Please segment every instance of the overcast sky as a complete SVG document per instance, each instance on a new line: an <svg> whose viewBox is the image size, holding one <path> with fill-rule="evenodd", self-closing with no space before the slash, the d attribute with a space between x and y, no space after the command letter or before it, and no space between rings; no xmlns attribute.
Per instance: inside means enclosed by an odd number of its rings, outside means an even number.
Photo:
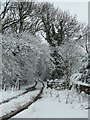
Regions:
<svg viewBox="0 0 90 120"><path fill-rule="evenodd" d="M76 14L78 19L80 22L84 22L88 23L88 0L44 0L44 1L48 1L49 2L54 3L54 5L63 10L69 10L69 11L71 15L75 15ZM43 1L43 0L35 0L41 2Z"/></svg>
<svg viewBox="0 0 90 120"><path fill-rule="evenodd" d="M54 4L64 10L69 10L69 11L71 15L75 15L76 14L78 19L80 22L84 22L88 23L88 2L58 2L54 3Z"/></svg>

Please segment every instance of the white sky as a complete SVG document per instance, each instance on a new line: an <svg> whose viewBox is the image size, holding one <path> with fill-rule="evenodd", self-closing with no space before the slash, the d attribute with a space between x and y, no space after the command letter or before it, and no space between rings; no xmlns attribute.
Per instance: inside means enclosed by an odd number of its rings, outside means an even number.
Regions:
<svg viewBox="0 0 90 120"><path fill-rule="evenodd" d="M71 15L75 15L76 14L78 19L80 22L84 22L88 23L88 2L56 2L55 5L56 6L60 7L62 10L69 10L69 11Z"/></svg>
<svg viewBox="0 0 90 120"><path fill-rule="evenodd" d="M88 23L88 0L34 0L40 2L45 1L49 2L54 3L54 5L63 10L69 10L69 11L71 15L75 15L76 14L78 19L80 22L84 22Z"/></svg>

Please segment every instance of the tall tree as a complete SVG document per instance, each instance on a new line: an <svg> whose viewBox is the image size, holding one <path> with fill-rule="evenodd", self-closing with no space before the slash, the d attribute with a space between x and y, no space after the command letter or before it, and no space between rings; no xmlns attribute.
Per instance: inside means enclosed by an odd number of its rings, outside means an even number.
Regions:
<svg viewBox="0 0 90 120"><path fill-rule="evenodd" d="M0 15L1 17L2 31L5 32L6 30L9 31L11 30L13 32L21 32L25 31L30 22L29 23L29 19L30 21L31 19L33 8L33 2L31 1L32 2L28 1L30 2L22 1L24 2L10 2L6 3L8 2L4 3L6 4L4 7L4 9ZM28 23L26 27L27 18L28 20L29 18Z"/></svg>
<svg viewBox="0 0 90 120"><path fill-rule="evenodd" d="M61 73L63 76L66 72L66 81L69 81L69 78L71 74L71 69L72 63L70 61L71 57L70 59L70 53L67 53L71 51L70 50L69 48L71 44L71 41L74 41L78 39L81 39L81 34L82 24L81 26L77 20L76 16L74 16L74 17L69 14L69 12L64 11L57 9L56 10L54 6L52 6L54 5L47 2L45 3L46 2L39 4L38 3L38 7L37 9L38 13L38 17L42 20L43 27L43 31L45 34L45 38L49 44L52 49L52 54L50 55L52 55L54 60L53 61L55 65L55 70L54 68L52 75L55 77L53 78L54 80L56 75L58 79L59 78L61 77ZM66 53L66 57L64 57L66 59L62 59L63 57L60 52L58 48L64 44L65 46L66 44L66 49L65 47ZM61 66L64 64L64 67ZM62 70L62 74L61 72Z"/></svg>

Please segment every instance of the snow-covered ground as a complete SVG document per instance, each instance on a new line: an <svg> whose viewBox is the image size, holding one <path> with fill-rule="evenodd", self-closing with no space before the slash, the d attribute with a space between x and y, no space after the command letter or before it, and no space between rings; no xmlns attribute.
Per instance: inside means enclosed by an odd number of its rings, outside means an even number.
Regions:
<svg viewBox="0 0 90 120"><path fill-rule="evenodd" d="M0 119L3 115L7 115L6 114L11 112L12 111L16 110L21 106L29 102L29 100L30 102L32 98L36 96L39 92L39 90L35 90L35 91L28 92L28 93L21 96L15 99L13 99L6 103L0 105Z"/></svg>
<svg viewBox="0 0 90 120"><path fill-rule="evenodd" d="M45 89L41 99L40 99L34 103L27 109L23 111L15 116L13 117L16 118L88 118L88 110L84 109L88 106L88 96L83 93L80 95L74 90L70 91L66 90L58 91L49 89Z"/></svg>
<svg viewBox="0 0 90 120"><path fill-rule="evenodd" d="M33 84L29 84L31 85L24 86L20 89L22 90L18 90L12 89L14 90L7 89L9 90L5 91L1 89L0 92L0 103L8 99L10 99L16 96L21 94L26 91L25 89L30 87L34 85Z"/></svg>
<svg viewBox="0 0 90 120"><path fill-rule="evenodd" d="M13 91L9 90L5 91L4 90L0 90L0 103L6 100L18 95L24 92L25 91L19 90L21 91Z"/></svg>

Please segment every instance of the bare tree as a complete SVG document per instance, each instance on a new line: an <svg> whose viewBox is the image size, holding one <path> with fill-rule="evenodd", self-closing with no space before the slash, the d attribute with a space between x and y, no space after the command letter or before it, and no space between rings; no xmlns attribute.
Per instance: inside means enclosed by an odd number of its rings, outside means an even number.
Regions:
<svg viewBox="0 0 90 120"><path fill-rule="evenodd" d="M9 3L11 2L7 1L3 4L0 5L3 6L3 9L1 13L0 14L0 32L2 33L4 23L4 19L5 19L7 12L8 14L9 7Z"/></svg>
<svg viewBox="0 0 90 120"><path fill-rule="evenodd" d="M51 46L54 45L53 43L52 28L53 27L55 27L53 25L55 20L56 12L57 14L57 9L54 8L53 4L51 4L47 2L42 2L44 3L37 4L37 9L36 10L38 14L36 15L41 19L42 25L43 29L42 27L41 31L42 29L45 34L45 38L47 41Z"/></svg>
<svg viewBox="0 0 90 120"><path fill-rule="evenodd" d="M0 16L1 16L1 20L3 20L2 25L2 31L4 31L8 28L11 28L8 30L12 29L10 30L16 32L21 32L26 30L29 25L32 15L33 16L32 12L33 14L32 10L33 12L33 4L35 4L31 1L32 2L28 2L24 1L26 2L10 2L6 3L8 2L4 3L7 5L4 7L4 9ZM26 22L28 23L26 26ZM30 28L29 26L28 30Z"/></svg>
<svg viewBox="0 0 90 120"><path fill-rule="evenodd" d="M63 71L62 74L66 73L66 80L68 84L71 73L72 63L72 62L71 58L72 59L70 55L72 53L67 53L71 51L70 50L69 48L71 44L71 40L72 42L78 40L82 38L81 33L82 25L77 21L77 17L76 16L72 16L68 13L70 12L59 10L60 9L55 9L53 5L54 4L51 4L47 2L43 2L43 3L37 5L38 17L42 20L43 30L44 34L45 32L45 38L51 47L53 47L52 51L53 49L52 56L54 53L53 59L54 57L54 61L53 61L55 65L56 66L54 71L53 72L54 79L56 75L59 79L61 76L60 76L61 71ZM64 45L62 44L66 45L66 49L67 47L65 54L66 52L65 60L61 54L59 54L59 52L58 47ZM63 65L64 63L64 65L62 68L61 64Z"/></svg>

